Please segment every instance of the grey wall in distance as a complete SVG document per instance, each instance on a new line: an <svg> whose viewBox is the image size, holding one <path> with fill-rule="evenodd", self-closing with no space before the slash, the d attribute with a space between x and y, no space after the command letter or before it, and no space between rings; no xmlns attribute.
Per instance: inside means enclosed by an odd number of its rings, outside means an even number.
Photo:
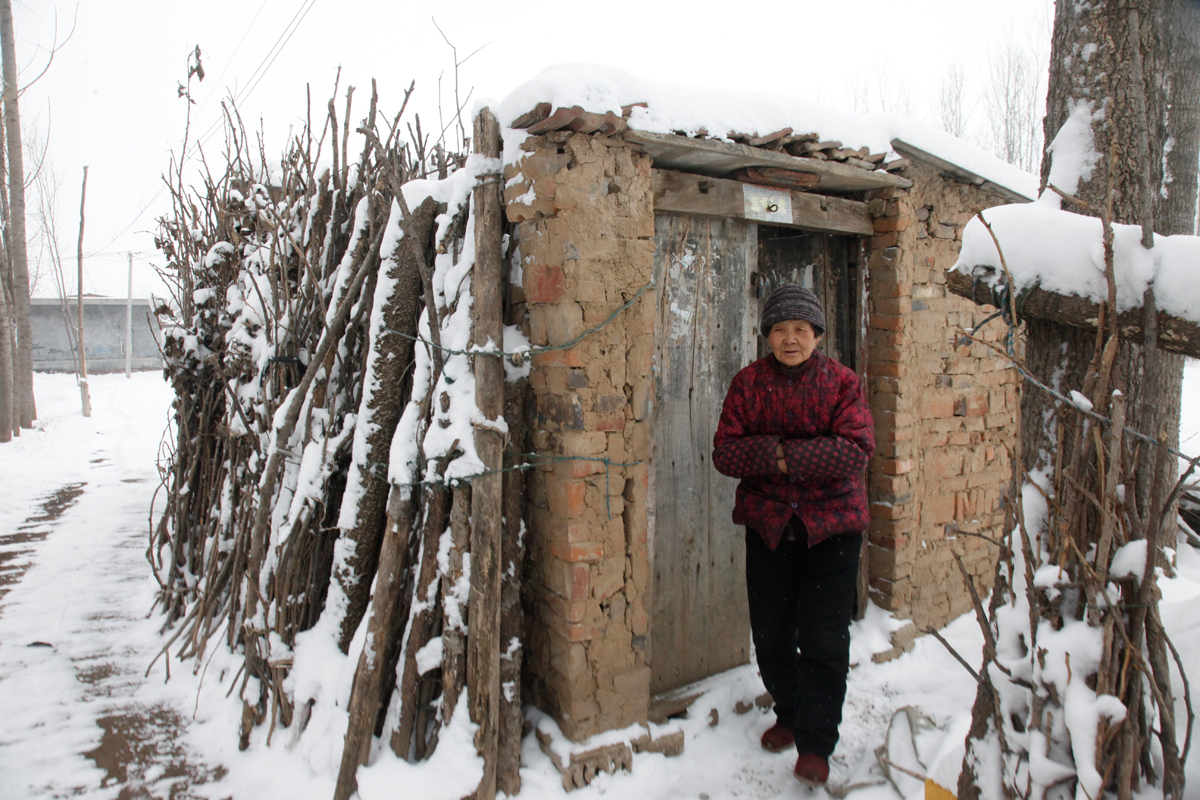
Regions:
<svg viewBox="0 0 1200 800"><path fill-rule="evenodd" d="M74 298L67 302L67 321L60 300L56 298L36 298L31 301L31 320L33 335L33 365L35 371L52 372L72 372L76 370L72 341L77 320L77 306ZM126 300L115 298L90 298L84 297L85 352L89 374L124 371L125 367L126 327ZM133 302L132 349L133 355L132 366L133 370L154 370L163 368L158 342L159 329L156 317L152 314L149 300L136 298ZM68 337L67 324L71 327L72 334Z"/></svg>

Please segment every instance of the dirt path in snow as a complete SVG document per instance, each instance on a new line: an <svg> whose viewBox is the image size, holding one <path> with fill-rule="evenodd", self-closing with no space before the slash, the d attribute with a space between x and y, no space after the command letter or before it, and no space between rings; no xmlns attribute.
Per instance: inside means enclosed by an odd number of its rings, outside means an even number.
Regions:
<svg viewBox="0 0 1200 800"><path fill-rule="evenodd" d="M58 633L59 642L34 639L23 644L27 648L45 648L68 656L81 690L70 704L70 715L90 717L102 731L98 746L78 754L90 759L102 773L98 785L65 785L57 781L27 787L37 796L58 797L88 795L125 800L188 800L197 796L190 788L220 778L223 770L198 763L180 743L188 719L164 702L148 704L136 699L136 692L148 680L162 681L161 674L144 677L150 655L129 648L127 631L144 620L121 600L130 594L121 590L146 581L145 531L122 527L94 553L89 568L106 577L93 588L85 583L81 605L88 608L76 630ZM37 560L38 544L59 533L64 516L90 490L86 482L65 485L45 498L40 508L13 532L0 535L0 601L14 589ZM28 735L53 740L52 723L35 722ZM104 469L104 458L92 461L97 469ZM68 646L63 639L80 642L83 646ZM145 479L125 479L122 483L140 483ZM0 604L0 616L10 610ZM15 677L0 673L0 681ZM16 743L0 741L0 747ZM20 646L20 641L3 643Z"/></svg>

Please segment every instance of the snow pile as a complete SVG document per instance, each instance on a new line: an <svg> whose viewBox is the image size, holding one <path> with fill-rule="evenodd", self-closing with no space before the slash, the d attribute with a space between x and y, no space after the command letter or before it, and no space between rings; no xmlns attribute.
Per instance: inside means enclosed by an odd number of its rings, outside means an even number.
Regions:
<svg viewBox="0 0 1200 800"><path fill-rule="evenodd" d="M1100 218L1062 211L1063 198L1049 186L1034 203L998 206L982 212L996 240L977 216L965 226L959 260L951 267L994 286L1006 286L1003 269L1006 265L1017 292L1037 287L1056 294L1081 296L1099 304L1106 302L1108 291L1105 269L1104 229ZM1187 235L1155 236L1153 249L1143 248L1141 226L1114 223L1113 259L1118 313L1142 306L1145 290L1153 285L1158 308L1179 318L1200 324L1200 237ZM1082 181L1089 180L1101 156L1095 151L1091 125L1097 113L1088 101L1075 104L1067 120L1049 147L1053 159L1048 183L1070 196L1075 193ZM1003 263L996 245L997 239L1003 252Z"/></svg>
<svg viewBox="0 0 1200 800"><path fill-rule="evenodd" d="M1030 204L997 206L982 212L1003 249L1003 256L1017 291L1035 287L1063 295L1077 295L1102 304L1107 298L1102 222L1097 218L1063 211L1047 197ZM1153 282L1158 308L1182 319L1200 324L1200 236L1155 236L1155 248L1147 251L1141 244L1141 227L1132 225L1114 224L1114 271L1116 279L1118 313L1141 306L1145 290ZM964 229L962 250L953 268L984 280L987 284L1005 285L999 253L991 236L979 218L972 219Z"/></svg>
<svg viewBox="0 0 1200 800"><path fill-rule="evenodd" d="M790 127L797 133L817 132L823 139L835 139L854 149L865 145L875 152L891 153L891 140L898 138L1029 198L1036 196L1037 178L990 155L974 145L916 120L895 114L859 114L827 108L802 99L745 90L734 91L684 85L642 78L617 68L595 64L563 64L550 67L509 93L495 111L503 127L542 102L550 102L554 108L578 106L589 112L622 114L622 107L645 102L646 106L634 108L628 122L631 128L654 133L684 132L691 135L702 131L717 139L734 132L745 135L764 135ZM505 161L512 163L520 158L521 131L505 134Z"/></svg>

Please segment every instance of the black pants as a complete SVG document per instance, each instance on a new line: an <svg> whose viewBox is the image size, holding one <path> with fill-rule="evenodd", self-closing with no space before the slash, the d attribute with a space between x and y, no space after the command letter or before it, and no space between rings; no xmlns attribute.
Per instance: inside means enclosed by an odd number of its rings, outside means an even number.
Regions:
<svg viewBox="0 0 1200 800"><path fill-rule="evenodd" d="M777 549L771 552L758 533L748 528L746 570L751 626L757 661L766 688L772 695L778 720L793 730L798 751L828 757L836 747L849 666L849 628L855 600L861 542L861 535L837 535L809 549L804 525L794 516Z"/></svg>

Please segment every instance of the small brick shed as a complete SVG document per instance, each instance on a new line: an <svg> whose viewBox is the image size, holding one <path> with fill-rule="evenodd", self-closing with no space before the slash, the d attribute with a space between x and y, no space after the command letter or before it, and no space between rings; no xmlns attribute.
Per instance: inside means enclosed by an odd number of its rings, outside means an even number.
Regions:
<svg viewBox="0 0 1200 800"><path fill-rule="evenodd" d="M944 272L957 258L962 228L977 210L1026 198L933 154L894 139L898 162L787 130L756 137L650 133L629 127L630 110L602 115L542 103L514 121L505 136L523 136L520 159L508 159L504 197L512 245L510 312L536 346L562 344L601 324L575 347L536 354L530 376L533 401L530 447L538 454L592 458L547 462L530 476L525 599L529 616L527 700L552 716L572 741L647 720L697 680L749 661L742 530L730 521L735 484L708 463L721 402L733 374L760 354L757 323L761 301L779 282L794 281L815 288L830 324L822 347L863 377L876 425L878 445L867 475L872 522L865 541L864 581L870 600L910 623L894 634L891 657L909 646L920 629L942 626L971 607L952 554L958 552L983 592L991 585L994 550L984 537L1000 534L1018 404L1016 373L983 344L957 346L955 331L981 323L989 311L946 292ZM981 336L997 342L1001 329L994 323Z"/></svg>

